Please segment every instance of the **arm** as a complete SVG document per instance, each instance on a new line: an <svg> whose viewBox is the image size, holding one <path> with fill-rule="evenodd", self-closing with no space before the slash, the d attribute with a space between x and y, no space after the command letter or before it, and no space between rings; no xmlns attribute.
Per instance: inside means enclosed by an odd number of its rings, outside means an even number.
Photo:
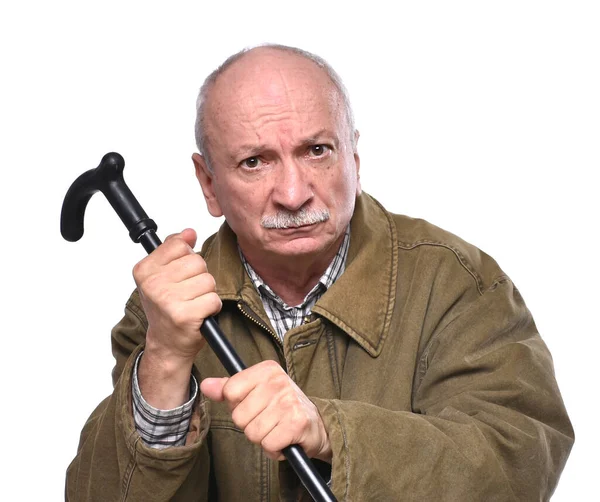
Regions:
<svg viewBox="0 0 600 502"><path fill-rule="evenodd" d="M66 498L69 502L119 500L143 500L150 501L179 500L208 500L206 492L209 466L208 450L204 440L208 431L208 418L204 411L204 405L199 396L196 402L186 446L160 450L151 448L145 445L136 431L132 415L131 386L134 363L142 347L146 330L143 314L139 306L138 293L134 292L125 309L125 316L113 329L111 338L116 364L113 372L114 392L94 410L86 423L81 434L77 455L68 468L66 483ZM186 499L186 494L195 492L195 498Z"/></svg>
<svg viewBox="0 0 600 502"><path fill-rule="evenodd" d="M207 310L203 298L214 299L214 280L207 281L205 266L202 259L193 253L188 240L172 238L135 267L134 275L139 287L126 306L125 317L112 331L112 345L116 363L113 373L114 392L91 415L82 432L77 455L67 471L66 499L70 501L123 500L161 501L166 500L208 500L208 478L210 466L207 446L204 440L208 431L208 417L204 410L204 403L197 399L185 446L158 450L146 446L135 429L132 411L132 375L135 362L145 344L145 351L140 361L140 385L143 395L151 405L162 408L174 407L171 399L189 395L189 383L194 357L204 343L198 329L204 317L215 312L215 302ZM186 282L186 287L173 288L173 282ZM167 339L174 343L165 347ZM175 320L172 311L179 313Z"/></svg>
<svg viewBox="0 0 600 502"><path fill-rule="evenodd" d="M555 487L573 442L573 433L554 376L550 354L538 334L534 323L518 292L508 279L494 283L447 325L433 334L419 362L413 391L412 412L392 411L362 402L314 399L328 432L333 454L332 469L332 488L339 500L368 500L513 501L548 500Z"/></svg>
<svg viewBox="0 0 600 502"><path fill-rule="evenodd" d="M134 365L132 388L132 403L135 426L143 441L151 447L160 449L184 445L186 441L194 405L197 395L198 385L194 377L191 378L190 387L190 399L178 407L168 410L160 410L150 405L142 396L137 376L137 371L142 352Z"/></svg>

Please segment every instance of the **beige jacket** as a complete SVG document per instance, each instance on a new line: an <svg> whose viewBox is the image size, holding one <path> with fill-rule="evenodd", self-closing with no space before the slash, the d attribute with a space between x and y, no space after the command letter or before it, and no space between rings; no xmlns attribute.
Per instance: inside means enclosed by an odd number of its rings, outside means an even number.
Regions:
<svg viewBox="0 0 600 502"><path fill-rule="evenodd" d="M288 332L282 345L273 333L260 300L239 259L234 235L226 224L201 249L224 304L218 321L247 366L269 358L280 362L320 411L333 448L332 489L339 501L547 501L555 488L575 438L554 377L551 357L517 288L489 256L453 235L421 220L390 214L365 193L357 201L346 271L315 305L311 321ZM131 406L132 363L143 345L147 322L136 291L127 303L123 320L112 331L115 391L97 407L84 427L77 456L68 469L66 495L68 501L261 501L310 500L286 462L272 462L235 427L225 404L197 401L186 446L156 451L145 446L135 430ZM208 346L196 357L196 377L227 376ZM330 467L316 461L326 476Z"/></svg>

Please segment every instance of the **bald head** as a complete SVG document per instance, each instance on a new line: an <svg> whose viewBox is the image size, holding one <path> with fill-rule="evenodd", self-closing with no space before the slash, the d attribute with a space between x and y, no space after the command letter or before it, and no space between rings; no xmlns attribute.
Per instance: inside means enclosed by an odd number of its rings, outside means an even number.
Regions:
<svg viewBox="0 0 600 502"><path fill-rule="evenodd" d="M322 95L316 99L324 99L333 107L339 109L346 124L350 140L354 144L355 136L353 115L347 91L339 76L328 63L318 56L296 48L279 45L265 45L240 51L229 58L207 78L201 88L197 102L197 113L195 129L196 141L199 150L212 170L210 151L211 145L218 141L218 130L228 125L221 120L227 115L228 108L235 106L246 108L256 105L264 105L270 101L275 106L300 89L304 89L308 92Z"/></svg>

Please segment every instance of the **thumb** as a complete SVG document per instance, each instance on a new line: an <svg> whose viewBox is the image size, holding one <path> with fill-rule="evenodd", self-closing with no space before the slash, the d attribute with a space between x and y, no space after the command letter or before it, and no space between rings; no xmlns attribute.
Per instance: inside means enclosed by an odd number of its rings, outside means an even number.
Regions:
<svg viewBox="0 0 600 502"><path fill-rule="evenodd" d="M223 377L225 378L206 378L201 382L200 387L202 394L211 400L216 401L224 401L223 389L229 378Z"/></svg>
<svg viewBox="0 0 600 502"><path fill-rule="evenodd" d="M180 234L180 235L192 249L193 249L196 244L197 238L197 236L196 231L190 228L185 228Z"/></svg>
<svg viewBox="0 0 600 502"><path fill-rule="evenodd" d="M190 228L186 228L179 233L171 234L166 237L164 241L165 243L175 238L181 238L193 249L196 243L197 237L196 231Z"/></svg>

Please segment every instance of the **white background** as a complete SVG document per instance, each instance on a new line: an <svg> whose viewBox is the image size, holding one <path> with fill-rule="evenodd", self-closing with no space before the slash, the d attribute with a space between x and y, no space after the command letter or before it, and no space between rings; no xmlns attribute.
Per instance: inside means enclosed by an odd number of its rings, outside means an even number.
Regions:
<svg viewBox="0 0 600 502"><path fill-rule="evenodd" d="M73 179L97 165L105 152L118 150L126 159L125 179L151 217L157 221L161 237L190 225L204 239L221 223L208 217L192 168L194 103L202 79L230 54L246 46L269 41L298 46L325 57L344 78L353 101L360 138L363 188L393 211L424 218L455 233L492 255L520 288L554 357L556 374L578 438L553 501L597 501L598 451L598 300L598 173L600 166L600 9L596 1L412 2L339 2L312 1L284 2L108 2L24 1L0 8L1 72L0 119L2 239L1 254L1 422L4 468L0 496L1 500L62 500L65 469L76 452L80 429L97 403L111 392L109 330L119 319L133 284L131 268L145 253L130 241L125 229L100 194L88 206L84 239L73 245L62 240L58 231L62 198Z"/></svg>

